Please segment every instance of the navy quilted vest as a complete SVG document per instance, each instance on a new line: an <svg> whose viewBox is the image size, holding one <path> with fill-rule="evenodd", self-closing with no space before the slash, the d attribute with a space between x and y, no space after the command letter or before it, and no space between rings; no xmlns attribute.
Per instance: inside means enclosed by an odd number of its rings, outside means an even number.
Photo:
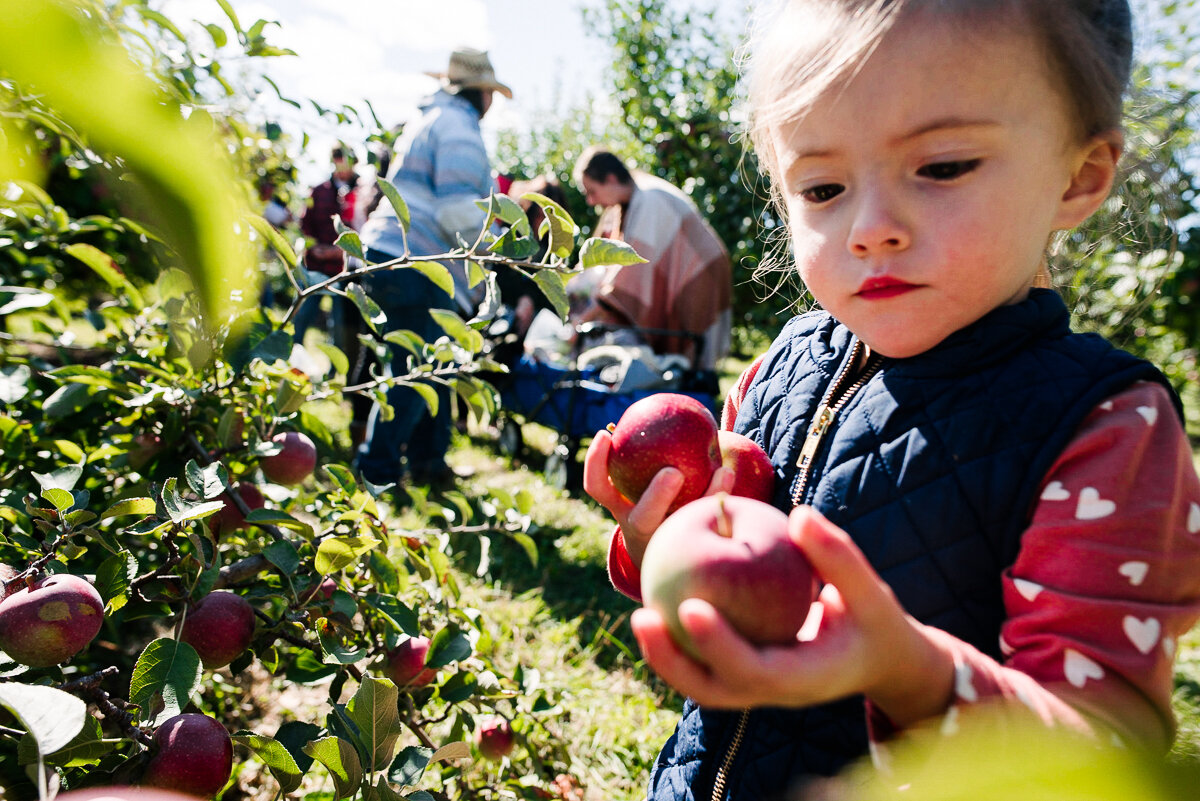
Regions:
<svg viewBox="0 0 1200 801"><path fill-rule="evenodd" d="M1015 558L1041 480L1084 416L1104 399L1139 379L1167 382L1153 366L1115 348L1098 336L1070 333L1068 311L1055 293L1036 289L1024 303L999 308L922 355L888 361L848 400L815 455L803 499L850 534L910 614L998 657L998 634L1004 616L999 575ZM795 317L772 345L741 406L735 429L762 444L776 466L779 508L788 509L798 479L796 465L811 419L854 346L854 335L823 311ZM852 698L810 709L755 709L727 776L726 797L740 801L778 798L808 775L831 775L868 750L862 699ZM709 799L718 765L728 752L740 713L703 710L688 701L680 724L663 750L651 780L649 799Z"/></svg>

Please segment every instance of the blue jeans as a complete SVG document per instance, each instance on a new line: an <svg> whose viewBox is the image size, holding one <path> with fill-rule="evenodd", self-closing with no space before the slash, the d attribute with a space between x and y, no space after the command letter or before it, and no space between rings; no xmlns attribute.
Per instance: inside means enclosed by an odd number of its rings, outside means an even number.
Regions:
<svg viewBox="0 0 1200 801"><path fill-rule="evenodd" d="M412 389L402 386L391 387L387 393L388 404L394 409L394 418L384 422L376 406L371 413L365 440L357 459L357 468L364 479L374 484L386 484L399 481L402 474L401 455L406 455L408 470L415 475L435 475L447 469L445 458L451 435L451 394L448 387L430 381L437 393L439 402L436 416L431 416L423 398ZM379 306L388 319L382 329L388 332L400 329L412 330L427 341L433 341L444 333L429 313L430 309L453 309L452 299L417 270L401 269L378 272L363 279L366 292ZM388 369L390 375L404 374L410 358L409 352L398 346L392 346L393 361ZM387 261L396 257L369 249L366 256L371 263Z"/></svg>

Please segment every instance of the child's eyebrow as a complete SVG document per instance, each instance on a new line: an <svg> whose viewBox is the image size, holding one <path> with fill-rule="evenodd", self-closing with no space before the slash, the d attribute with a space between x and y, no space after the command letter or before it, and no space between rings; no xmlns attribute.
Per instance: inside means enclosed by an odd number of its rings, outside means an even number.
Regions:
<svg viewBox="0 0 1200 801"><path fill-rule="evenodd" d="M1000 127L1001 123L992 119L979 119L956 117L945 117L932 120L896 137L892 140L892 144L913 140L932 133L968 129L992 129Z"/></svg>

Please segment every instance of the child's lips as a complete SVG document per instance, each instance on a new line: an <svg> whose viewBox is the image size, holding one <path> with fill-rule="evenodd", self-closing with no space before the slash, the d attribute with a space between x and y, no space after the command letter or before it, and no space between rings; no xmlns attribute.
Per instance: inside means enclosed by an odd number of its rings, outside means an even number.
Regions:
<svg viewBox="0 0 1200 801"><path fill-rule="evenodd" d="M918 288L918 285L906 282L891 276L884 275L872 277L865 280L859 288L856 294L860 297L869 300L880 300L895 297Z"/></svg>

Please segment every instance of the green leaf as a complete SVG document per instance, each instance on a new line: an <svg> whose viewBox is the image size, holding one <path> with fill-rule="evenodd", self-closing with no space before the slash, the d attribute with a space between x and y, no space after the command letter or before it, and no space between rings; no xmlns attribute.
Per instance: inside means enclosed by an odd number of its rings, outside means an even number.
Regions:
<svg viewBox="0 0 1200 801"><path fill-rule="evenodd" d="M334 243L338 247L350 255L355 257L361 260L365 259L364 251L361 240L357 232L343 223L339 217L335 217L334 221L338 236Z"/></svg>
<svg viewBox="0 0 1200 801"><path fill-rule="evenodd" d="M228 0L215 0L224 12L230 21L236 33L240 34L244 34L236 13L232 7Z"/></svg>
<svg viewBox="0 0 1200 801"><path fill-rule="evenodd" d="M371 764L367 766L368 773L384 769L392 760L397 740L402 731L398 710L399 692L394 683L386 679L377 679L368 675L363 677L358 689L347 705L347 714L358 727L360 738L371 755Z"/></svg>
<svg viewBox="0 0 1200 801"><path fill-rule="evenodd" d="M124 606L124 598L132 581L137 575L138 561L130 551L122 551L105 559L97 569L95 587L102 599L108 606L107 611L114 611ZM120 603L113 603L114 599L120 599Z"/></svg>
<svg viewBox="0 0 1200 801"><path fill-rule="evenodd" d="M392 782L404 786L414 786L418 783L429 764L434 753L433 749L415 746L409 746L402 749L392 763L388 770L388 777Z"/></svg>
<svg viewBox="0 0 1200 801"><path fill-rule="evenodd" d="M328 575L343 569L357 562L359 558L379 545L379 540L369 536L348 536L344 537L335 537L324 540L319 547L316 555L314 567L318 575Z"/></svg>
<svg viewBox="0 0 1200 801"><path fill-rule="evenodd" d="M545 216L541 229L549 233L548 253L563 259L569 258L575 247L575 239L580 231L572 219L562 208L556 205L544 206Z"/></svg>
<svg viewBox="0 0 1200 801"><path fill-rule="evenodd" d="M220 511L226 503L221 500L206 502L193 502L182 497L176 490L176 478L172 477L165 481L161 496L163 507L172 522L179 524L192 520L201 519Z"/></svg>
<svg viewBox="0 0 1200 801"><path fill-rule="evenodd" d="M28 287L0 286L0 294L13 296L11 300L0 306L0 317L20 310L42 308L54 302L54 296L50 293Z"/></svg>
<svg viewBox="0 0 1200 801"><path fill-rule="evenodd" d="M352 495L358 488L357 483L351 470L345 466L331 463L322 466L327 475L346 493Z"/></svg>
<svg viewBox="0 0 1200 801"><path fill-rule="evenodd" d="M32 475L43 491L54 488L71 491L82 476L83 468L79 465L71 465L54 471L48 474L40 474L32 471Z"/></svg>
<svg viewBox="0 0 1200 801"><path fill-rule="evenodd" d="M366 597L370 608L382 614L398 629L412 636L418 636L421 632L418 615L409 607L396 597L377 594L371 594Z"/></svg>
<svg viewBox="0 0 1200 801"><path fill-rule="evenodd" d="M130 515L137 515L142 516L155 514L157 510L156 504L153 498L143 497L135 497L121 500L113 504L101 515L101 519L107 519Z"/></svg>
<svg viewBox="0 0 1200 801"><path fill-rule="evenodd" d="M45 756L66 747L82 730L87 719L87 706L81 699L62 691L50 687L13 683L0 683L0 705L11 712L36 742L39 752Z"/></svg>
<svg viewBox="0 0 1200 801"><path fill-rule="evenodd" d="M404 269L415 269L427 278L448 295L454 297L455 289L453 277L447 267L439 262L427 261L417 261L404 265Z"/></svg>
<svg viewBox="0 0 1200 801"><path fill-rule="evenodd" d="M219 496L229 484L229 478L227 470L221 462L214 462L202 468L196 460L192 459L185 465L185 473L188 484L192 491L205 500Z"/></svg>
<svg viewBox="0 0 1200 801"><path fill-rule="evenodd" d="M356 282L346 287L347 294L358 309L372 331L378 332L380 326L387 322L386 315L378 305L366 293L362 286Z"/></svg>
<svg viewBox="0 0 1200 801"><path fill-rule="evenodd" d="M402 382L404 385L409 387L420 395L428 407L430 416L436 417L439 406L439 399L436 389L428 384L420 382Z"/></svg>
<svg viewBox="0 0 1200 801"><path fill-rule="evenodd" d="M463 633L452 626L447 626L438 631L431 641L426 660L427 667L440 668L456 661L460 661L469 657L473 650L469 640Z"/></svg>
<svg viewBox="0 0 1200 801"><path fill-rule="evenodd" d="M280 742L273 738L247 731L240 731L232 736L233 741L249 748L262 763L266 765L280 785L280 792L284 795L290 794L300 786L304 773L298 765L290 752Z"/></svg>
<svg viewBox="0 0 1200 801"><path fill-rule="evenodd" d="M359 758L352 744L338 737L326 737L311 742L303 748L304 752L326 767L334 783L334 799L348 798L355 793L364 776Z"/></svg>
<svg viewBox="0 0 1200 801"><path fill-rule="evenodd" d="M105 741L99 720L93 717L88 717L79 733L66 745L45 757L46 764L63 768L78 767L95 764L105 755L114 749L117 744L116 740ZM30 734L23 735L18 744L18 764L25 765L36 764L38 760L38 750L36 741Z"/></svg>
<svg viewBox="0 0 1200 801"><path fill-rule="evenodd" d="M483 337L479 332L469 327L458 314L452 311L430 308L429 313L443 330L454 339L465 349L472 353L478 353L483 348Z"/></svg>
<svg viewBox="0 0 1200 801"><path fill-rule="evenodd" d="M262 552L265 558L273 565L278 568L283 575L288 576L294 575L300 566L300 559L296 547L291 543L285 540L279 540L263 548Z"/></svg>
<svg viewBox="0 0 1200 801"><path fill-rule="evenodd" d="M52 420L59 420L81 411L91 404L93 397L87 385L78 383L70 383L61 387L45 400L42 407L43 415Z"/></svg>
<svg viewBox="0 0 1200 801"><path fill-rule="evenodd" d="M327 664L347 665L356 663L366 658L369 652L365 647L354 648L340 637L326 618L318 618L315 627L324 657L323 662Z"/></svg>
<svg viewBox="0 0 1200 801"><path fill-rule="evenodd" d="M344 375L349 374L349 364L348 359L344 351L334 345L327 343L321 343L317 345L318 349L326 355L329 359L334 372Z"/></svg>
<svg viewBox="0 0 1200 801"><path fill-rule="evenodd" d="M202 671L200 658L191 645L164 637L152 641L140 655L134 668L130 684L129 701L142 707L142 720L157 725L168 718L180 713L188 704L201 685Z"/></svg>
<svg viewBox="0 0 1200 801"><path fill-rule="evenodd" d="M119 269L115 263L112 257L92 245L83 243L75 243L63 248L67 253L88 265L95 272L116 292L122 293L127 297L134 308L139 308L143 306L144 302L140 294Z"/></svg>
<svg viewBox="0 0 1200 801"><path fill-rule="evenodd" d="M303 749L308 743L316 739L321 732L320 727L311 723L300 721L289 721L280 725L275 735L276 741L283 745L292 757L302 774L307 772L313 761L312 757L305 753Z"/></svg>
<svg viewBox="0 0 1200 801"><path fill-rule="evenodd" d="M211 23L204 25L212 40L215 47L219 49L225 47L228 41L228 36L224 29L218 25Z"/></svg>
<svg viewBox="0 0 1200 801"><path fill-rule="evenodd" d="M249 214L246 218L252 227L283 260L289 269L293 269L298 266L299 261L295 252L282 234L263 217L256 214Z"/></svg>
<svg viewBox="0 0 1200 801"><path fill-rule="evenodd" d="M40 496L50 502L60 514L64 513L74 505L75 499L71 492L57 488L44 489Z"/></svg>
<svg viewBox="0 0 1200 801"><path fill-rule="evenodd" d="M29 390L29 381L32 375L30 368L26 365L7 365L0 369L0 403L8 405L15 404L27 395ZM5 313L0 309L0 317Z"/></svg>
<svg viewBox="0 0 1200 801"><path fill-rule="evenodd" d="M626 243L616 240L601 238L591 238L584 242L579 255L579 261L580 267L585 269L598 266L607 266L612 265L623 266L648 262Z"/></svg>
<svg viewBox="0 0 1200 801"><path fill-rule="evenodd" d="M245 517L247 522L272 525L296 531L302 534L305 538L310 539L314 536L314 531L310 525L281 510L261 508L251 510Z"/></svg>
<svg viewBox="0 0 1200 801"><path fill-rule="evenodd" d="M406 203L394 185L387 178L379 177L376 184L396 213L402 231L407 235L411 222L411 216Z"/></svg>

